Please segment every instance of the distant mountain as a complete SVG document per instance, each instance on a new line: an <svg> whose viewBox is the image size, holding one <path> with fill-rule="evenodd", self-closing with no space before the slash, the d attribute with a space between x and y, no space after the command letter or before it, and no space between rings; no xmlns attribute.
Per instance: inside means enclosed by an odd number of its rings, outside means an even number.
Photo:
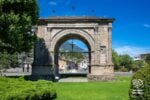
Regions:
<svg viewBox="0 0 150 100"><path fill-rule="evenodd" d="M85 50L82 48L81 48L75 44L72 44L67 41L68 42L63 43L60 47L59 50L62 51L68 51L66 52L72 51L72 48L74 52L86 52L86 50Z"/></svg>

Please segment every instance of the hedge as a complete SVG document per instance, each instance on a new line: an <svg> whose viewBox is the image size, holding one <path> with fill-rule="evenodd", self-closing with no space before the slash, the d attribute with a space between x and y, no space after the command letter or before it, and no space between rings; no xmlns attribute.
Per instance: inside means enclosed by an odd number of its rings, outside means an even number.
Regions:
<svg viewBox="0 0 150 100"><path fill-rule="evenodd" d="M129 90L130 100L150 100L150 65L145 66L147 67L142 68L136 72L133 76L131 83L130 92Z"/></svg>
<svg viewBox="0 0 150 100"><path fill-rule="evenodd" d="M27 81L22 78L18 78L14 79L12 78L0 77L0 100L52 100L56 98L56 93L52 82L43 80L35 81Z"/></svg>

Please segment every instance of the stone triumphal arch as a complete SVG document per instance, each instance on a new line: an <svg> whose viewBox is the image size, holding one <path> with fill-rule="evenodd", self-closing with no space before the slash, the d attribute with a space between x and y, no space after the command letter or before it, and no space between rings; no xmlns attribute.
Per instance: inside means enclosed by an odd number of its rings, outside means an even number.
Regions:
<svg viewBox="0 0 150 100"><path fill-rule="evenodd" d="M81 40L87 45L90 53L89 66L89 70L87 74L87 78L90 80L108 80L113 79L114 75L113 73L112 52L111 39L112 27L112 23L114 19L107 18L87 17L48 17L50 18L40 19L39 21L39 25L38 23L36 34L39 39L35 46L34 51L34 61L33 65L32 74L35 76L43 75L51 76L55 76L59 75L58 70L59 64L58 66L58 61L57 54L59 46L65 41L70 38L73 38Z"/></svg>

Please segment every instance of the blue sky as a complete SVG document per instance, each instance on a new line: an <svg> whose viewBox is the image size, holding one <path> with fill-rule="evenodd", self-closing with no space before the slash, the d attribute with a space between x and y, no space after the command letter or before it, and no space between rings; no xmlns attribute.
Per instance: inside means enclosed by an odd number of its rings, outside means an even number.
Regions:
<svg viewBox="0 0 150 100"><path fill-rule="evenodd" d="M120 54L129 54L132 56L136 56L141 53L143 53L150 52L150 0L38 0L39 7L40 11L40 17L57 16L92 16L103 17L114 18L116 19L114 23L113 24L113 29L112 36L113 42L112 40L113 48Z"/></svg>

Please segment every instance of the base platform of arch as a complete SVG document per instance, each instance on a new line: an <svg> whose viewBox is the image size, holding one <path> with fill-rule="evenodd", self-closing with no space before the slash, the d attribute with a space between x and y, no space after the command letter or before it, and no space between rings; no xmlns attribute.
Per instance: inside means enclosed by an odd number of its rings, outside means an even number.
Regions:
<svg viewBox="0 0 150 100"><path fill-rule="evenodd" d="M91 73L87 75L88 80L91 81L105 81L114 80L114 72L113 65L93 65L91 68Z"/></svg>
<svg viewBox="0 0 150 100"><path fill-rule="evenodd" d="M90 73L87 73L87 77L88 81L107 81L114 80L114 74L113 65L93 65L92 64ZM45 76L43 77L47 76L51 76L50 80L53 79L54 79L55 75L53 74L54 72L52 71L55 71L51 69L53 68L49 66L35 66L37 67L33 67L33 71L32 74L34 77L39 76Z"/></svg>

